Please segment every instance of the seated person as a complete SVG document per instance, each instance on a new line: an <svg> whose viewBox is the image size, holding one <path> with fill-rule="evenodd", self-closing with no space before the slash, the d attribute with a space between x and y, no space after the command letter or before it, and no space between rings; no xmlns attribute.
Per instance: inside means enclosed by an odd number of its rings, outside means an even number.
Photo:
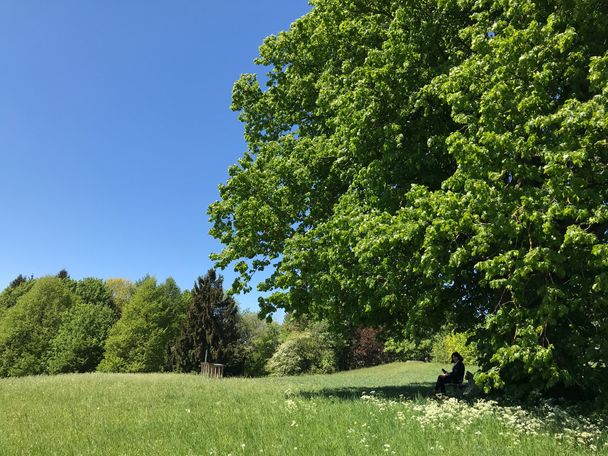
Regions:
<svg viewBox="0 0 608 456"><path fill-rule="evenodd" d="M454 365L452 371L448 373L448 372L443 369L444 374L438 376L435 388L435 394L441 393L444 394L446 393L445 386L446 383L455 383L460 384L463 380L465 372L465 366L463 362L463 358L458 352L454 352L451 356L451 361Z"/></svg>

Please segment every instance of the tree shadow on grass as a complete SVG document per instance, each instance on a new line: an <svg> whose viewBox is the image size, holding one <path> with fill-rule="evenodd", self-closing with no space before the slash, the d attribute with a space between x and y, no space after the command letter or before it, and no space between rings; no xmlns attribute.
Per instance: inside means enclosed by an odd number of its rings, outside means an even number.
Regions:
<svg viewBox="0 0 608 456"><path fill-rule="evenodd" d="M360 400L363 395L368 395L372 394L377 397L387 399L394 399L411 400L424 398L428 398L433 391L434 383L411 383L411 384L396 386L374 386L364 387L360 386L354 387L328 388L310 391L300 391L298 395L306 399L323 398L335 398L345 400Z"/></svg>

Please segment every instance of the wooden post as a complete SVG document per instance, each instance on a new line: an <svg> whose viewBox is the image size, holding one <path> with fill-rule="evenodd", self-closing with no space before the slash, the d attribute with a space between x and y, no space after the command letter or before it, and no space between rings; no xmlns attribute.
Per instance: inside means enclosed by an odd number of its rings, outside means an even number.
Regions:
<svg viewBox="0 0 608 456"><path fill-rule="evenodd" d="M206 377L211 378L223 378L224 364L209 363L205 362L201 364L201 374Z"/></svg>

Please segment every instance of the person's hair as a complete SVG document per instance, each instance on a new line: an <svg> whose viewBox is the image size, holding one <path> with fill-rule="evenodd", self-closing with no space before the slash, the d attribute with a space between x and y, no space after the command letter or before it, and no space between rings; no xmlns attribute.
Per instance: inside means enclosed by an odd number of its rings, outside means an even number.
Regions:
<svg viewBox="0 0 608 456"><path fill-rule="evenodd" d="M451 356L452 358L455 357L459 359L459 361L463 362L464 360L462 356L463 355L461 355L457 352L453 352Z"/></svg>

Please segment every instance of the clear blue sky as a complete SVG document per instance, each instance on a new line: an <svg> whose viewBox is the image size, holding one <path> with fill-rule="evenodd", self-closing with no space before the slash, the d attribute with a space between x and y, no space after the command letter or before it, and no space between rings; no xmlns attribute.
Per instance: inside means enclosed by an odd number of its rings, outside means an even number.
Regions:
<svg viewBox="0 0 608 456"><path fill-rule="evenodd" d="M54 0L2 0L0 7L0 290L19 274L41 276L67 269L73 278L93 277L138 279L148 273L162 280L172 275L182 289L191 287L195 279L213 266L208 255L221 247L210 235L206 207L219 197L216 187L227 179L227 170L244 152L243 127L230 109L231 86L241 73L261 71L252 64L264 37L287 29L291 22L311 9L306 0L238 0L214 2L199 0ZM258 310L256 293L237 297L243 308ZM228 286L234 276L228 269L223 272Z"/></svg>

